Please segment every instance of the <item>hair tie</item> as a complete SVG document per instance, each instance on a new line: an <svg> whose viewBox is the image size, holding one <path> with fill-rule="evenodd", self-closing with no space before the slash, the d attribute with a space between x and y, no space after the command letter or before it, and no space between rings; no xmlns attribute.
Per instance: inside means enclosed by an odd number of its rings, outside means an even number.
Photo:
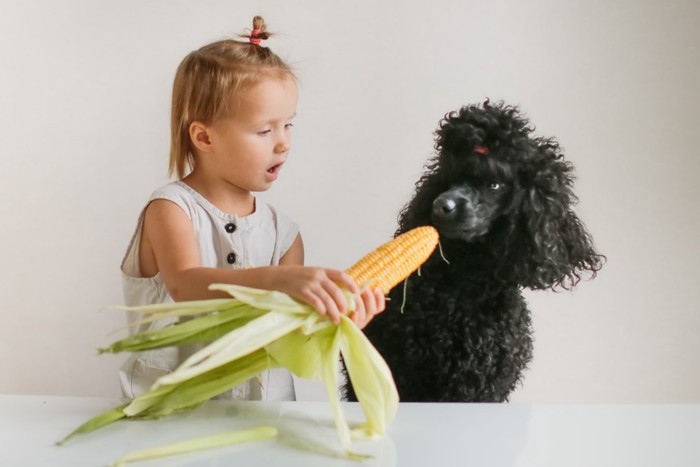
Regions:
<svg viewBox="0 0 700 467"><path fill-rule="evenodd" d="M479 146L474 148L474 152L478 154L483 155L488 153L488 148L483 146Z"/></svg>
<svg viewBox="0 0 700 467"><path fill-rule="evenodd" d="M249 40L251 44L259 45L261 41L260 35L261 31L260 29L253 29L250 36L249 35Z"/></svg>

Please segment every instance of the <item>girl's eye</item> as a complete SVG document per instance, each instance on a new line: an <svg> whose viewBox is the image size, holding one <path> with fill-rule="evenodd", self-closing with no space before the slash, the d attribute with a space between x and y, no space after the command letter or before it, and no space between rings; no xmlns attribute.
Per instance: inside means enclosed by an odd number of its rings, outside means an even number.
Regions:
<svg viewBox="0 0 700 467"><path fill-rule="evenodd" d="M286 130L287 129L290 128L294 126L293 123L289 123L285 125Z"/></svg>
<svg viewBox="0 0 700 467"><path fill-rule="evenodd" d="M492 191L497 191L502 189L503 187L504 186L500 183L496 182L492 182L488 184L488 189Z"/></svg>
<svg viewBox="0 0 700 467"><path fill-rule="evenodd" d="M257 134L262 136L267 134L271 132L272 131L268 129L268 130L259 131Z"/></svg>

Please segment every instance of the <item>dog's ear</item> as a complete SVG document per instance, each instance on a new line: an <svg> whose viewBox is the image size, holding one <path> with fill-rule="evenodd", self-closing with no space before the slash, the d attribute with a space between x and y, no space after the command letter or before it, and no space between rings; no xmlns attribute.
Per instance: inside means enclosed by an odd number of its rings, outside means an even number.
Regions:
<svg viewBox="0 0 700 467"><path fill-rule="evenodd" d="M512 243L508 249L510 267L508 275L515 274L514 279L522 286L534 289L561 287L568 288L577 284L583 274L594 275L601 268L604 257L596 253L591 237L572 208L578 200L573 192L573 166L558 153L558 145L550 140L536 142L533 148L536 152L532 166L526 169L529 173L521 174L521 187L512 227L516 235L509 235Z"/></svg>

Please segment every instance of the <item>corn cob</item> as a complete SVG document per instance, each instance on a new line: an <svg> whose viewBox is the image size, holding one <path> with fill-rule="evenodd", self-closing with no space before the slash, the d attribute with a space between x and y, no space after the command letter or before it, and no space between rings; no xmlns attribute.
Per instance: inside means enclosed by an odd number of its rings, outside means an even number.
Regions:
<svg viewBox="0 0 700 467"><path fill-rule="evenodd" d="M367 285L373 289L378 286L386 295L395 286L420 267L432 253L437 245L439 238L437 230L431 226L422 226L411 230L400 235L371 252L346 271L361 287Z"/></svg>

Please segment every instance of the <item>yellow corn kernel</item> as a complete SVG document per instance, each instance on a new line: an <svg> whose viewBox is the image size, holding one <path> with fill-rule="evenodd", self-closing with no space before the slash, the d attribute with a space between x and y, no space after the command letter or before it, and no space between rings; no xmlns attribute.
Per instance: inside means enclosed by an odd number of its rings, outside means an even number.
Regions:
<svg viewBox="0 0 700 467"><path fill-rule="evenodd" d="M367 255L346 271L361 287L367 285L372 289L378 287L386 294L396 285L402 281L421 266L429 257L437 245L439 238L437 230L431 226L421 226L404 233L379 247Z"/></svg>

